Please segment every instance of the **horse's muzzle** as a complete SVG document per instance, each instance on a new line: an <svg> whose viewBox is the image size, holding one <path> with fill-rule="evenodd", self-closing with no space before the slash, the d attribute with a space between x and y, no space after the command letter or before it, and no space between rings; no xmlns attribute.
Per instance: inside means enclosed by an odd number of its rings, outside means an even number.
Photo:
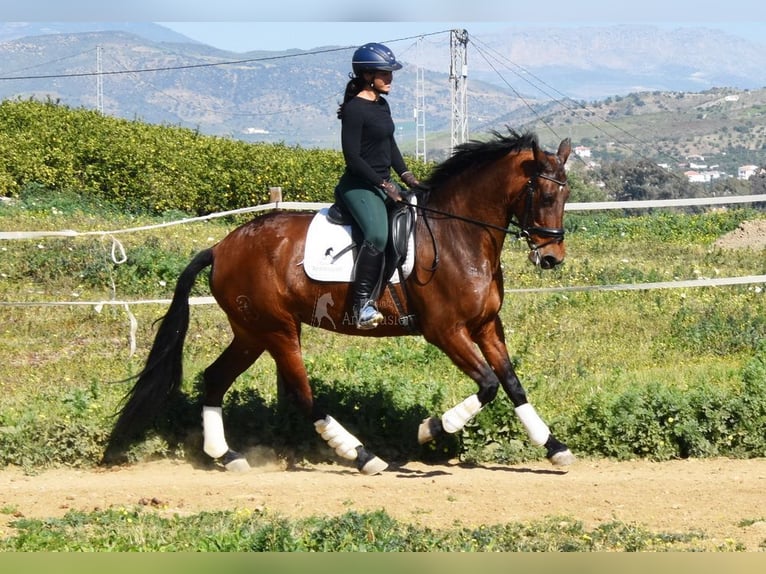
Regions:
<svg viewBox="0 0 766 574"><path fill-rule="evenodd" d="M538 249L530 251L528 258L534 265L546 270L552 269L563 262L563 257L556 256L555 254L549 253L544 254Z"/></svg>

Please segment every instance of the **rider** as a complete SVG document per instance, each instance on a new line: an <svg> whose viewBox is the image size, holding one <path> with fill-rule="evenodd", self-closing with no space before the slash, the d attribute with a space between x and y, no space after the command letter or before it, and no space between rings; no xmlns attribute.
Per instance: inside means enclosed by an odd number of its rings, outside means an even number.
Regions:
<svg viewBox="0 0 766 574"><path fill-rule="evenodd" d="M403 68L389 48L379 43L369 43L357 48L352 57L352 74L346 88L343 102L336 113L342 123L341 144L346 167L335 189L336 199L345 205L359 227L364 238L356 259L352 289L352 298L357 329L374 329L384 320L376 305L384 261L384 254L388 238L388 218L386 201L401 201L401 188L391 180L391 168L395 171L403 183L409 187L418 186L418 181L408 168L394 138L395 128L388 102L382 96L390 93L393 71Z"/></svg>

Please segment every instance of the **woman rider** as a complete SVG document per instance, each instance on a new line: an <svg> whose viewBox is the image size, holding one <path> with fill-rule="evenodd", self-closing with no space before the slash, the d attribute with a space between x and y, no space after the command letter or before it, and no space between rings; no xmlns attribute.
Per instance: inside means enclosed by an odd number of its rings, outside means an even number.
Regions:
<svg viewBox="0 0 766 574"><path fill-rule="evenodd" d="M373 329L383 321L383 316L378 310L376 304L383 267L385 250L388 239L388 219L386 200L401 200L400 187L391 181L391 169L395 171L403 183L409 187L418 186L418 181L407 167L394 138L395 128L389 105L383 95L390 93L393 71L403 68L390 49L380 43L369 43L357 48L352 57L353 73L346 87L343 103L339 107L337 114L342 123L341 144L346 167L335 189L336 199L344 204L358 225L364 238L356 259L352 289L352 299L357 329Z"/></svg>

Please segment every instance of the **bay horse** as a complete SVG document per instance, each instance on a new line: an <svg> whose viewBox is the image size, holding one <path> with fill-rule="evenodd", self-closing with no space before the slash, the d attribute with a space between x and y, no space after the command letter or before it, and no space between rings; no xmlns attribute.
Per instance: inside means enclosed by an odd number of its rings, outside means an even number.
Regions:
<svg viewBox="0 0 766 574"><path fill-rule="evenodd" d="M263 214L233 230L217 244L198 253L179 276L169 308L162 319L145 364L123 402L103 459L107 462L148 427L181 384L183 346L189 323L189 295L199 272L211 266L209 282L212 295L227 316L234 336L229 345L203 373L202 404L203 451L230 471L250 468L244 456L231 449L226 441L222 413L223 397L235 380L266 351L273 357L286 395L292 399L338 456L352 462L363 474L376 474L388 467L328 413L320 411L313 397L299 342L302 324L313 324L318 302L323 302L321 327L341 334L381 337L412 335L400 320L402 300L417 322L419 334L442 351L479 386L477 392L437 417L426 418L417 430L421 445L444 433L458 433L503 387L533 445L545 447L547 458L556 466L568 466L576 459L564 443L556 439L529 401L509 357L499 312L504 298L501 250L509 232L527 241L531 263L548 270L562 262L565 255L563 219L565 203L570 193L565 166L571 150L569 138L561 141L556 154L542 150L534 133L509 130L507 135L495 131L488 141L471 141L458 146L450 157L436 166L417 194L417 218L414 226L415 264L408 278L381 295L379 307L386 320L373 331L356 330L351 310L349 283L310 280L303 267L305 239L313 213L279 210Z"/></svg>

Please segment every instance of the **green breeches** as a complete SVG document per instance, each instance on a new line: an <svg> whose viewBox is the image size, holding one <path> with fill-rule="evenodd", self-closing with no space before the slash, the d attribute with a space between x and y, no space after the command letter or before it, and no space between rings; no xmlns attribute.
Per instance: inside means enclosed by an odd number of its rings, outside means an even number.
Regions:
<svg viewBox="0 0 766 574"><path fill-rule="evenodd" d="M377 192L362 188L345 189L338 189L336 194L343 202L357 223L366 241L382 252L386 247L388 238L388 218L387 209L383 199Z"/></svg>

